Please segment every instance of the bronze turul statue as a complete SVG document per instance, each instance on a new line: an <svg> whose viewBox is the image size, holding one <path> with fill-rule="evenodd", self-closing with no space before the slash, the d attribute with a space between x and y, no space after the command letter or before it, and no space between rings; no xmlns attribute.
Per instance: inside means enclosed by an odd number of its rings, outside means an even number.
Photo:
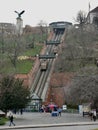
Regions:
<svg viewBox="0 0 98 130"><path fill-rule="evenodd" d="M20 12L20 13L16 11L13 11L18 14L18 18L21 18L21 15L26 11L24 10Z"/></svg>

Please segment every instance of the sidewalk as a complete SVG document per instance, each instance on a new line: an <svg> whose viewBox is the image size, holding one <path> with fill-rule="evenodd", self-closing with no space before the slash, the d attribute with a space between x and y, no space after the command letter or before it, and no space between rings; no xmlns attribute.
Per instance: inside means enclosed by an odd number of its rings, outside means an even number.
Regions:
<svg viewBox="0 0 98 130"><path fill-rule="evenodd" d="M13 129L20 128L30 128L45 127L61 126L70 126L74 125L72 126L83 125L98 125L98 121L94 122L95 121L91 121L89 117L82 117L82 115L76 114L74 114L62 113L62 116L52 117L50 113L36 113L26 112L24 113L23 114L23 115L16 114L16 119L15 117L14 121L16 125L17 126L13 126L9 127L9 122L6 123L5 126L0 126L0 130L6 129L10 129L15 128Z"/></svg>

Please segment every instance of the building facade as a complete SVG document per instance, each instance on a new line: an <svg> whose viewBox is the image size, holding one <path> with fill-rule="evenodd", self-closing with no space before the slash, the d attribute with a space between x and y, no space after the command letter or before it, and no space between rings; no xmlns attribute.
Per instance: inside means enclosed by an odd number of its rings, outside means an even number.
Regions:
<svg viewBox="0 0 98 130"><path fill-rule="evenodd" d="M94 8L93 10L89 11L87 18L87 23L92 24L98 25L98 7Z"/></svg>

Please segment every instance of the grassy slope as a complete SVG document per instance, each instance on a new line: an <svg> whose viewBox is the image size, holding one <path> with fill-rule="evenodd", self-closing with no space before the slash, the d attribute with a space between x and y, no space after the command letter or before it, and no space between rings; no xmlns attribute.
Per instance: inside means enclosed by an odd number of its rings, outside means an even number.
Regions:
<svg viewBox="0 0 98 130"><path fill-rule="evenodd" d="M18 60L17 63L16 68L12 65L9 59L7 59L6 61L5 59L3 66L0 67L3 69L0 69L0 73L6 74L11 73L20 73L25 74L29 72L33 66L34 62L34 60ZM36 45L34 49L28 49L24 54L23 52L23 56L33 56L33 57L37 54L39 54L42 48L42 45Z"/></svg>

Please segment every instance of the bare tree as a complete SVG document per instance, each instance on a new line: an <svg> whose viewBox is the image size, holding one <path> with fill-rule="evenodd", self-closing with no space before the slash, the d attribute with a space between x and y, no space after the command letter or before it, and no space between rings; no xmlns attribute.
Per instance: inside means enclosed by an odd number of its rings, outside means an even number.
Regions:
<svg viewBox="0 0 98 130"><path fill-rule="evenodd" d="M80 10L78 13L75 21L79 23L81 25L83 25L86 21L86 13L85 12Z"/></svg>
<svg viewBox="0 0 98 130"><path fill-rule="evenodd" d="M22 36L21 34L21 36L17 35L13 35L15 34L11 35L7 42L8 42L8 44L7 49L6 47L8 57L10 60L13 66L16 68L17 60L18 56L24 51L26 47L25 40Z"/></svg>
<svg viewBox="0 0 98 130"><path fill-rule="evenodd" d="M77 105L81 104L85 102L90 102L94 107L98 107L98 102L97 104L98 100L98 86L97 88L98 82L98 75L84 76L79 75L75 77L72 82L70 87L68 88L66 92L66 95L67 99L66 97L67 102L73 104Z"/></svg>
<svg viewBox="0 0 98 130"><path fill-rule="evenodd" d="M74 72L78 70L83 67L84 67L89 64L90 65L94 63L94 57L98 57L97 52L96 45L97 47L97 37L98 31L96 29L88 31L86 27L85 26L85 30L80 31L82 30L79 28L78 29L74 27L69 29L68 28L67 34L65 38L65 43L63 45L61 53L58 55L58 59L56 60L55 69L54 71L64 72L65 71L74 71Z"/></svg>
<svg viewBox="0 0 98 130"><path fill-rule="evenodd" d="M47 23L42 20L40 20L40 23L39 21L38 25L40 28L42 36L43 36L44 32L46 35L46 39L47 41L47 36L48 30Z"/></svg>

